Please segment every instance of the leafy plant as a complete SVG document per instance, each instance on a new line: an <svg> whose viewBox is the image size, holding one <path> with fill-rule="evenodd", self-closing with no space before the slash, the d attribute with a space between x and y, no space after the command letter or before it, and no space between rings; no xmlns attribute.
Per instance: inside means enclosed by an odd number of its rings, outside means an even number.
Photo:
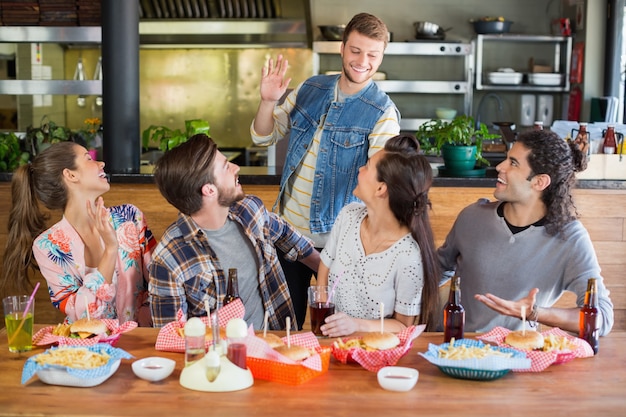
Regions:
<svg viewBox="0 0 626 417"><path fill-rule="evenodd" d="M13 172L17 167L29 163L30 155L27 151L22 150L20 140L13 132L7 132L5 133L0 133L0 172Z"/></svg>
<svg viewBox="0 0 626 417"><path fill-rule="evenodd" d="M480 123L477 128L474 120L471 116L463 115L459 115L450 121L446 121L438 119L429 120L420 126L415 134L420 143L421 148L427 153L434 153L441 156L441 150L444 145L461 146L471 146L475 145L477 147L476 160L485 165L490 165L488 161L482 156L482 145L484 140L499 138L499 134L490 134L485 123Z"/></svg>
<svg viewBox="0 0 626 417"><path fill-rule="evenodd" d="M148 149L151 143L158 143L158 148L163 152L171 149L187 141L189 137L199 133L209 134L210 127L208 121L200 119L185 120L185 133L179 129L171 129L162 125L152 125L142 132L142 146L146 149Z"/></svg>
<svg viewBox="0 0 626 417"><path fill-rule="evenodd" d="M26 145L33 157L35 156L46 148L53 144L58 142L72 140L72 133L70 129L62 126L58 126L54 121L46 121L48 116L43 116L40 127L35 128L31 126L27 128L25 137Z"/></svg>

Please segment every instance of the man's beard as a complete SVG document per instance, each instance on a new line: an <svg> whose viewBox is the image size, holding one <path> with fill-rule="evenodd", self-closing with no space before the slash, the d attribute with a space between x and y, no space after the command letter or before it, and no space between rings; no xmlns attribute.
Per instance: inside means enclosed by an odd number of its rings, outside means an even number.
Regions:
<svg viewBox="0 0 626 417"><path fill-rule="evenodd" d="M230 207L234 203L241 200L246 196L242 190L239 192L235 189L228 191L221 187L222 186L217 186L219 198L218 196L218 204L224 207Z"/></svg>

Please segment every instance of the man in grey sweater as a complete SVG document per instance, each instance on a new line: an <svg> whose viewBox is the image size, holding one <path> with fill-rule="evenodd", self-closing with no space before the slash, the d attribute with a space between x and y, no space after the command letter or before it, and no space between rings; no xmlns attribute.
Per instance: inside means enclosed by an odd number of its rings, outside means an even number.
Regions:
<svg viewBox="0 0 626 417"><path fill-rule="evenodd" d="M609 334L614 322L613 306L601 275L601 270L588 232L577 218L577 214L570 191L575 181L575 173L586 169L586 143L568 143L551 131L524 131L509 150L506 160L496 167L498 175L494 196L498 200L493 202L482 200L467 207L460 213L438 254L443 270L452 271L461 277L462 301L466 311L466 331L487 332L497 325L514 330L522 328L521 309L526 306L528 320L578 333L579 311L583 303L588 278L598 278L598 307L601 314L599 335ZM552 308L564 291L571 291L577 295L577 306L570 308Z"/></svg>

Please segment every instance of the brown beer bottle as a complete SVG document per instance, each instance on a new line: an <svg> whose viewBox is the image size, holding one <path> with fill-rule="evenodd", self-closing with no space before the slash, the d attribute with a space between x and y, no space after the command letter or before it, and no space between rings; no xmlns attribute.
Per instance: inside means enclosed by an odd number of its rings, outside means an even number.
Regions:
<svg viewBox="0 0 626 417"><path fill-rule="evenodd" d="M588 281L584 304L580 311L579 322L579 337L588 342L592 348L595 354L597 354L599 347L599 313L597 307L598 298L597 287L597 282L596 278L590 278Z"/></svg>
<svg viewBox="0 0 626 417"><path fill-rule="evenodd" d="M444 342L449 342L453 338L457 340L464 338L464 332L465 312L463 307L461 304L461 299L460 276L452 276L448 301L443 310L444 320Z"/></svg>
<svg viewBox="0 0 626 417"><path fill-rule="evenodd" d="M617 147L615 131L615 125L608 125L606 131L604 132L603 151L604 154L615 154L617 150Z"/></svg>
<svg viewBox="0 0 626 417"><path fill-rule="evenodd" d="M224 298L223 305L226 305L235 300L239 298L238 286L237 275L237 268L230 268L228 271L228 281L226 293Z"/></svg>

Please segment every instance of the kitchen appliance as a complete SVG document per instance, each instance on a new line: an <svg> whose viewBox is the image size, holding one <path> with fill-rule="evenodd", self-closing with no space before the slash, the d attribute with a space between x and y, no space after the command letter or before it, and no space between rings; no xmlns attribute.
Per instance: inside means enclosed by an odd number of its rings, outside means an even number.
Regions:
<svg viewBox="0 0 626 417"><path fill-rule="evenodd" d="M476 20L472 20L469 22L473 24L475 33L480 34L493 34L508 33L513 22L512 21L490 20L485 20L480 19Z"/></svg>
<svg viewBox="0 0 626 417"><path fill-rule="evenodd" d="M520 124L523 126L531 126L535 120L536 110L536 99L535 95L531 94L524 94L520 96L520 110L521 108L520 116Z"/></svg>
<svg viewBox="0 0 626 417"><path fill-rule="evenodd" d="M441 28L438 24L432 22L424 21L418 21L413 23L415 31L415 35L416 39L424 39L441 40L445 39L445 32L451 29L450 28L446 29Z"/></svg>
<svg viewBox="0 0 626 417"><path fill-rule="evenodd" d="M549 126L552 124L553 116L553 95L537 95L537 101L536 110L537 108L536 119L538 121L542 121L544 126Z"/></svg>
<svg viewBox="0 0 626 417"><path fill-rule="evenodd" d="M344 31L346 26L344 23L340 25L322 25L318 26L324 39L331 41L338 41L342 40Z"/></svg>

